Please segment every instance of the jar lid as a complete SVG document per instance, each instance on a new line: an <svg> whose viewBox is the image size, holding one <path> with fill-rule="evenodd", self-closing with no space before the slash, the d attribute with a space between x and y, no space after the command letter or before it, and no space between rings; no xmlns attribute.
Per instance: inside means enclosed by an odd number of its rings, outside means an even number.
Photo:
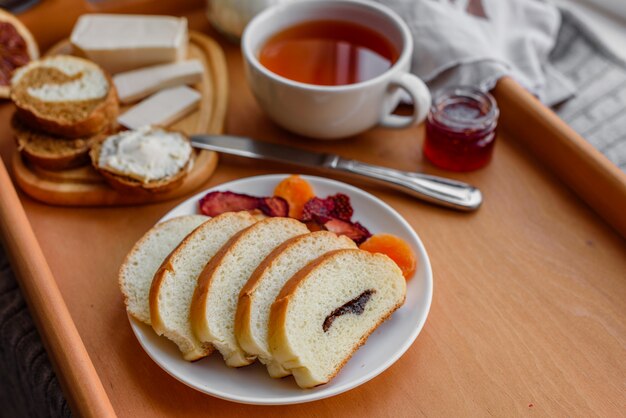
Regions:
<svg viewBox="0 0 626 418"><path fill-rule="evenodd" d="M448 129L462 131L469 129L483 129L497 122L499 111L497 104L493 96L487 92L482 91L473 87L465 86L454 86L437 91L434 95L429 117L434 119L438 123L447 127Z"/></svg>

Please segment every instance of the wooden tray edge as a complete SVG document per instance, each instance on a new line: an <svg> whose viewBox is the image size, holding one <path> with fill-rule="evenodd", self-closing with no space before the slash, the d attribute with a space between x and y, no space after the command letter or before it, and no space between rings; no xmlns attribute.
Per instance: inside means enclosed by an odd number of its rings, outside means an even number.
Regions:
<svg viewBox="0 0 626 418"><path fill-rule="evenodd" d="M57 376L62 384L66 396L74 413L87 417L109 417L116 416L111 403L89 356L40 247L4 164L0 158L0 187L3 191L3 197L0 201L0 232L13 268L20 279L19 283L40 334L55 367Z"/></svg>
<svg viewBox="0 0 626 418"><path fill-rule="evenodd" d="M626 173L623 172L587 141L583 138L554 113L512 79L507 77L499 81L493 92L501 108L500 125L509 135L529 149L533 154L622 236L626 238ZM546 135L540 137L536 135L537 124Z"/></svg>

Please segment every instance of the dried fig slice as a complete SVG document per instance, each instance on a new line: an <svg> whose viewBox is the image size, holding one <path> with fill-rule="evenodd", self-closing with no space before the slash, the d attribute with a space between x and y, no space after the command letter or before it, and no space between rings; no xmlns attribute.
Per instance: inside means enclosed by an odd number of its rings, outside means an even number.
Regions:
<svg viewBox="0 0 626 418"><path fill-rule="evenodd" d="M37 45L32 35L24 25L13 15L5 11L0 9L0 98L8 98L10 93L10 81L14 70L39 57L39 53Z"/></svg>

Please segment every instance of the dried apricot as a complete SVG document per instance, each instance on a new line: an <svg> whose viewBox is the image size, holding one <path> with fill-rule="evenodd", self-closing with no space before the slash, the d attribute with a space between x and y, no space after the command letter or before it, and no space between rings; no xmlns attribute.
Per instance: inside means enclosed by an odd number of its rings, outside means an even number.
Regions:
<svg viewBox="0 0 626 418"><path fill-rule="evenodd" d="M307 202L315 196L312 186L308 182L297 175L291 175L280 182L276 187L273 194L284 199L289 203L289 216L296 219L301 219L302 214L305 203Z"/></svg>
<svg viewBox="0 0 626 418"><path fill-rule="evenodd" d="M360 245L360 249L373 253L381 253L390 257L398 266L406 279L411 278L415 272L417 265L416 257L408 243L402 239L394 235L388 234L375 234Z"/></svg>

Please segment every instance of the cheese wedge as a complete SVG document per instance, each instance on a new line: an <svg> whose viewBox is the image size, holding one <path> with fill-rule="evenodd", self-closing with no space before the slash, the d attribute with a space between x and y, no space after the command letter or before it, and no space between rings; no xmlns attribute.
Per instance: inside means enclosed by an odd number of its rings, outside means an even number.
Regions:
<svg viewBox="0 0 626 418"><path fill-rule="evenodd" d="M138 129L144 126L167 126L189 113L198 107L201 97L200 93L186 86L180 86L161 91L151 96L133 107L122 115L118 117L118 122L122 125L130 129Z"/></svg>
<svg viewBox="0 0 626 418"><path fill-rule="evenodd" d="M188 40L187 19L169 16L94 14L87 14L81 16L75 25L70 39L76 54L87 58L97 63L112 74L147 66L182 60L186 57Z"/></svg>
<svg viewBox="0 0 626 418"><path fill-rule="evenodd" d="M112 78L118 92L118 96L121 102L126 104L135 102L144 98L160 90L181 85L198 83L201 81L204 68L199 60L189 60L179 62L154 66L117 74Z"/></svg>

